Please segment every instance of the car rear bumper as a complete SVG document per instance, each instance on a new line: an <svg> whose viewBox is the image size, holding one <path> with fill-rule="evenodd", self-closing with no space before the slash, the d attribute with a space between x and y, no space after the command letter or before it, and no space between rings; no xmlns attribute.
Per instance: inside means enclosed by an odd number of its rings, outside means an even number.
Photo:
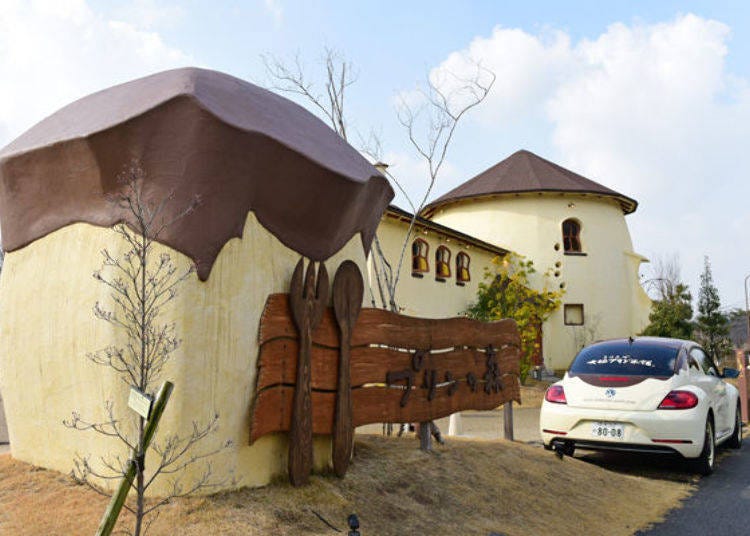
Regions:
<svg viewBox="0 0 750 536"><path fill-rule="evenodd" d="M678 453L687 458L696 458L702 450L705 419L705 410L700 406L687 410L629 411L570 407L564 404L554 404L544 401L540 416L540 432L544 444L549 446L556 442L561 442L580 449L601 450L615 450L633 452ZM592 430L594 422L618 423L624 426L623 437L619 439L595 437Z"/></svg>
<svg viewBox="0 0 750 536"><path fill-rule="evenodd" d="M680 454L678 450L669 446L623 443L615 443L611 441L593 441L587 440L565 439L555 437L549 445L554 446L558 445L562 447L568 446L580 450L610 451L621 452L661 454L667 454L671 455Z"/></svg>

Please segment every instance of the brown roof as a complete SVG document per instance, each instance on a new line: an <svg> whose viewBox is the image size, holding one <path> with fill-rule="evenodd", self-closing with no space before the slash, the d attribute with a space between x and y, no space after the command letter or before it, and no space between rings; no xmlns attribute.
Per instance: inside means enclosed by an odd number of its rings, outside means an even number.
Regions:
<svg viewBox="0 0 750 536"><path fill-rule="evenodd" d="M355 234L360 232L367 250L380 219L394 192L384 177L356 151L311 113L285 98L232 76L209 70L186 68L163 72L100 91L68 105L36 125L0 151L0 221L4 248L10 252L70 223L82 221L109 227L125 217L103 197L121 187L115 179L124 166L136 158L148 175L144 193L153 199L175 190L174 211L185 207L196 194L203 200L197 210L162 234L161 241L195 259L201 279L206 279L221 248L232 237L240 237L248 211L254 211L261 224L292 249L314 260L324 260L337 251Z"/></svg>
<svg viewBox="0 0 750 536"><path fill-rule="evenodd" d="M495 255L504 256L510 251L508 250L481 240L475 237L425 218L417 216L415 220L415 227L429 229L435 232L452 238L460 242L464 242L471 245L487 251ZM395 205L390 204L384 214L400 221L407 225L411 222L413 214Z"/></svg>
<svg viewBox="0 0 750 536"><path fill-rule="evenodd" d="M619 202L625 215L634 212L637 206L635 200L538 156L528 150L520 150L512 155L437 199L424 208L422 214L428 217L439 207L463 199L495 195L540 192L547 192L593 194L614 198Z"/></svg>

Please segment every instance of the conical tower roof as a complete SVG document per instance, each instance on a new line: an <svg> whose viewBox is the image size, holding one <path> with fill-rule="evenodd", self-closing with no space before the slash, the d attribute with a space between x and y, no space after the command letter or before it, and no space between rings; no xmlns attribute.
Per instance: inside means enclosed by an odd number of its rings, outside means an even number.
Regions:
<svg viewBox="0 0 750 536"><path fill-rule="evenodd" d="M424 216L429 217L438 208L460 200L507 194L543 192L586 194L610 197L618 201L625 215L634 212L637 207L637 201L543 158L527 150L520 150L427 205L423 211Z"/></svg>

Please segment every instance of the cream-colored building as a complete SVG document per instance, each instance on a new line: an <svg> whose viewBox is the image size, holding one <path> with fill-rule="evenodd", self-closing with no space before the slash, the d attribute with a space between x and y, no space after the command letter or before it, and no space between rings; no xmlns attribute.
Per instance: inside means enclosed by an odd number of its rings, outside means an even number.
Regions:
<svg viewBox="0 0 750 536"><path fill-rule="evenodd" d="M259 321L269 294L288 291L294 267L301 256L325 263L331 276L341 261L351 259L370 277L371 295L365 294L365 304L379 301L370 245L376 230L385 257L396 267L412 215L387 205L394 193L383 176L349 145L307 111L277 95L224 74L198 69L177 69L113 87L76 101L31 128L0 152L0 213L6 257L0 280L0 379L13 457L68 474L76 454L88 455L99 469L101 456L114 455L126 460L130 453L116 440L66 428L61 422L75 412L92 421L107 421L105 401L112 401L115 419L136 421L127 404L127 386L113 370L93 363L85 354L113 345L124 346L129 342L123 331L93 316L91 307L117 308L111 291L91 274L102 265L102 248L119 258L127 250L111 228L123 221L133 225L132 215L110 200L124 186L115 178L136 161L147 174L142 180L144 201L155 204L169 197L168 221L198 196L202 203L163 232L154 246L154 257L168 253L178 266L197 265L163 312L165 321L173 322L181 342L162 374L176 386L158 429L157 442L173 434L190 435L194 421L205 422L218 413L220 428L203 446L209 452L228 439L233 443L213 460L215 476L236 476L242 485L261 485L286 472L287 434L273 433L249 443L251 408L256 396ZM597 337L633 334L640 329L648 312L648 300L638 284L637 271L642 258L634 253L623 215L635 209L635 201L595 184L582 191L580 177L528 153L518 153L495 168L532 169L520 178L539 180L524 191L511 191L491 182L491 170L435 202L418 218L401 267L396 301L405 315L446 318L463 312L476 298L477 288L493 258L514 250L535 260L538 266L558 265L555 284L567 284L566 314L558 313L545 326L545 356L548 368L565 367L575 348L576 318L586 327L597 325ZM322 434L314 439L315 465L320 469L330 464L330 438ZM579 251L567 251L574 235L563 240L561 227L565 221L578 224ZM186 484L201 477L201 465L183 475ZM165 482L152 491L162 495L169 487ZM477 186L468 196L459 192Z"/></svg>
<svg viewBox="0 0 750 536"><path fill-rule="evenodd" d="M395 298L400 314L430 318L444 318L456 316L465 311L476 299L479 283L484 280L485 269L490 267L493 258L507 254L507 250L433 221L417 217L411 237L405 248ZM411 220L413 215L392 205L383 214L377 233L382 253L396 271ZM373 247L368 262L368 269L370 280L368 295L372 306L383 307L376 277L374 264L381 265L377 259L377 248ZM384 280L381 274L381 287Z"/></svg>
<svg viewBox="0 0 750 536"><path fill-rule="evenodd" d="M331 278L342 260L353 260L366 273L366 255L382 214L394 194L386 179L350 146L313 115L284 98L231 76L201 69L179 69L146 77L90 95L61 109L0 150L0 213L6 257L0 280L0 382L13 458L69 474L76 455L86 456L97 470L103 470L101 458L127 460L131 454L118 439L62 426L74 412L89 422L108 422L105 404L111 401L115 417L127 431L134 428L136 415L128 406L128 385L112 368L94 363L86 355L106 347L132 344L123 331L93 315L94 304L124 314L115 303L112 290L91 275L103 265L102 248L121 261L128 247L111 228L123 220L133 226L133 216L110 198L125 188L116 176L135 160L146 175L141 181L143 204L153 207L174 195L166 204L165 221L173 220L198 195L201 203L166 229L152 246L152 274L160 256L167 253L181 270L194 263L198 269L184 280L157 320L173 324L181 342L155 383L144 388L152 395L163 379L175 385L154 440L162 444L170 436L190 437L194 422L204 424L218 413L220 426L193 454L215 451L228 439L232 444L211 459L217 489L246 485L264 485L287 471L288 433L271 433L250 444L251 408L256 395L259 321L269 294L288 292L294 268L301 257L325 262ZM314 462L318 470L331 464L330 436L314 437ZM200 478L206 466L198 462L179 474L185 489ZM149 490L160 496L171 488L166 477ZM102 268L103 276L116 280L119 272L111 266ZM97 483L114 487L116 480ZM155 464L146 462L147 475Z"/></svg>
<svg viewBox="0 0 750 536"><path fill-rule="evenodd" d="M639 265L648 260L635 252L624 216L636 211L636 201L527 151L518 151L506 159L429 204L422 212L423 217L498 247L506 248L533 260L538 272L532 284L539 288L564 288L563 306L544 323L542 353L547 369L565 369L579 348L592 340L635 335L647 325L651 302L639 282ZM549 278L541 275L549 268Z"/></svg>

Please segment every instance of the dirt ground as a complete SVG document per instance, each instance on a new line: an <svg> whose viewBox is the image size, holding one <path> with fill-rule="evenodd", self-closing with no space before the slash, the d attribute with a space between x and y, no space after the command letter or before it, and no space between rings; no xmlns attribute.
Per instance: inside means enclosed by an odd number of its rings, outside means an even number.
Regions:
<svg viewBox="0 0 750 536"><path fill-rule="evenodd" d="M322 519L344 532L347 515L356 511L364 535L442 534L485 535L492 531L509 536L550 533L564 535L593 534L626 535L659 520L694 488L689 482L646 478L618 473L577 459L559 459L539 447L509 442L454 439L427 455L419 451L413 438L387 438L379 436L357 436L355 458L345 479L327 475L313 477L311 486L295 489L282 481L259 489L247 489L208 497L177 500L163 508L149 535L180 535L330 534L334 532ZM108 500L71 481L68 477L15 461L7 455L0 455L0 534L29 535L92 535Z"/></svg>

